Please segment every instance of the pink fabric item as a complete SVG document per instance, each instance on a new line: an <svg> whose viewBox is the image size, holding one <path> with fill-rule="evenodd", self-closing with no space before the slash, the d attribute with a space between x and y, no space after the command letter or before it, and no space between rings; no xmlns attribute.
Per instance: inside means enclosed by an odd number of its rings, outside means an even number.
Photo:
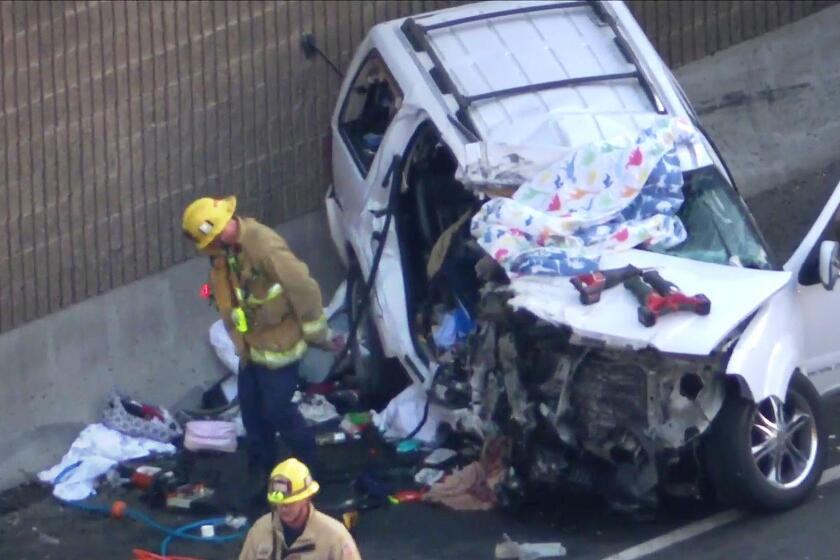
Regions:
<svg viewBox="0 0 840 560"><path fill-rule="evenodd" d="M496 489L504 478L511 452L511 442L504 437L485 441L480 460L472 463L457 471L431 486L430 490L425 494L423 499L428 502L439 503L456 510L467 511L486 511L496 506Z"/></svg>
<svg viewBox="0 0 840 560"><path fill-rule="evenodd" d="M227 452L231 453L236 451L237 444L235 424L231 422L221 421L192 421L187 423L185 428L184 447L190 451L209 450Z"/></svg>
<svg viewBox="0 0 840 560"><path fill-rule="evenodd" d="M465 511L484 511L492 509L496 503L496 499L492 491L488 486L486 473L480 463L474 462L455 472L432 486L429 492L425 494L423 499L428 502L439 503L456 510Z"/></svg>

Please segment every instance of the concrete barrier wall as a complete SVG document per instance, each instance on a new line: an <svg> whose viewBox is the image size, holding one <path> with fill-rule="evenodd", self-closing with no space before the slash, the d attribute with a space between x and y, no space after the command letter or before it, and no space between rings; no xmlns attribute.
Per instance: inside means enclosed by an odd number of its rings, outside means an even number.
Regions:
<svg viewBox="0 0 840 560"><path fill-rule="evenodd" d="M784 185L790 185L798 178L824 167L840 157L840 59L836 54L840 30L840 6L833 6L789 25L679 68L675 73L698 112L702 122L716 142L731 168L739 189L748 198Z"/></svg>
<svg viewBox="0 0 840 560"><path fill-rule="evenodd" d="M208 343L208 328L218 317L215 309L199 297L199 288L207 278L208 262L203 258L194 258L167 270L93 298L0 336L0 369L3 373L0 394L0 451L0 490L15 484L60 458L84 424L97 420L105 396L114 389L143 400L168 407L183 399L196 386L218 380L224 371ZM282 225L279 229L296 253L304 257L328 301L344 274L329 237L324 212L316 211Z"/></svg>
<svg viewBox="0 0 840 560"><path fill-rule="evenodd" d="M0 333L164 269L190 258L189 247L179 231L183 206L198 196L237 194L241 208L268 224L280 223L319 208L330 176L324 148L328 145L328 125L341 80L321 57L307 58L300 46L303 34L312 33L320 49L341 69L345 70L358 44L375 23L453 5L449 0L326 1L138 2L120 0L111 2L61 1L0 1L0 244Z"/></svg>
<svg viewBox="0 0 840 560"><path fill-rule="evenodd" d="M700 59L791 23L836 3L836 0L778 0L774 1L738 0L710 1L688 0L627 0L626 3L662 57L672 69L692 61Z"/></svg>
<svg viewBox="0 0 840 560"><path fill-rule="evenodd" d="M48 2L0 1L0 251L0 333L189 259L189 249L178 228L181 209L196 196L237 194L241 207L268 223L279 223L318 208L330 176L323 149L328 143L328 122L341 80L321 57L306 58L300 46L303 34L312 33L320 48L340 69L345 69L358 43L376 22L464 3L460 0L347 0L343 1L117 2L58 1ZM783 25L830 5L837 0L726 1L722 2L631 0L627 3L665 60L674 68Z"/></svg>

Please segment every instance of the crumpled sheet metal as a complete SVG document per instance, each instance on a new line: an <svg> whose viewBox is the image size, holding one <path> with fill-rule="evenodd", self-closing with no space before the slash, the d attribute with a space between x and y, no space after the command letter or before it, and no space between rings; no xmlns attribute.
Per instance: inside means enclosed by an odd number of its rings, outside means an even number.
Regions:
<svg viewBox="0 0 840 560"><path fill-rule="evenodd" d="M471 233L481 246L513 276L538 274L566 276L595 269L602 254L623 251L642 244L654 244L666 247L677 245L685 239L686 232L676 214L683 202L683 180L676 145L695 142L697 132L686 119L661 116L645 128L633 142L627 143L623 140L587 144L558 159L552 165L521 185L510 198L493 198L483 205L471 221Z"/></svg>
<svg viewBox="0 0 840 560"><path fill-rule="evenodd" d="M531 179L539 172L547 168L560 157L573 151L573 148L553 145L535 145L520 146L503 143L494 143L476 142L466 146L465 163L456 170L455 178L466 187L490 193L514 189Z"/></svg>
<svg viewBox="0 0 840 560"><path fill-rule="evenodd" d="M507 334L499 338L499 359L507 398L510 406L512 419L521 426L529 425L529 416L528 412L529 404L528 394L520 379L520 373L516 365L517 355L515 345L512 334Z"/></svg>

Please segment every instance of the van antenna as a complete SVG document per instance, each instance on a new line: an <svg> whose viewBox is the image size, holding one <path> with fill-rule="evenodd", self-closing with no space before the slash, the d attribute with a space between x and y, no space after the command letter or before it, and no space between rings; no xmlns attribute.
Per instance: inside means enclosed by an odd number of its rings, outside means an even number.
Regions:
<svg viewBox="0 0 840 560"><path fill-rule="evenodd" d="M344 78L343 74L327 55L317 46L315 36L311 33L304 33L301 37L301 47L306 58L310 58L316 54L320 55L340 78Z"/></svg>

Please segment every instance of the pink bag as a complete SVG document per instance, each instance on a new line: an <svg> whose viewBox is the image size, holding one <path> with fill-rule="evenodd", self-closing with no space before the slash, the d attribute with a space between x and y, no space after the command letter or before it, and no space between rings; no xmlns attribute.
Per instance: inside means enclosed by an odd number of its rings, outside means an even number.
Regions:
<svg viewBox="0 0 840 560"><path fill-rule="evenodd" d="M236 451L237 447L237 442L235 424L231 422L221 421L190 421L185 425L184 447L190 451L207 450L219 451L232 453Z"/></svg>

